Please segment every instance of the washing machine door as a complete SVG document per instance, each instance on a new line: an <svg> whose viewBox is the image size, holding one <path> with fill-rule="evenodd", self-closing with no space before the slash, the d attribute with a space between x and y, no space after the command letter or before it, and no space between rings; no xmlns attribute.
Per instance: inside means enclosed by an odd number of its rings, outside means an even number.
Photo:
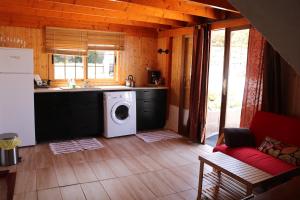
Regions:
<svg viewBox="0 0 300 200"><path fill-rule="evenodd" d="M117 102L112 108L111 113L111 117L114 122L118 124L123 124L127 122L130 118L130 103L125 101L119 101L121 102Z"/></svg>

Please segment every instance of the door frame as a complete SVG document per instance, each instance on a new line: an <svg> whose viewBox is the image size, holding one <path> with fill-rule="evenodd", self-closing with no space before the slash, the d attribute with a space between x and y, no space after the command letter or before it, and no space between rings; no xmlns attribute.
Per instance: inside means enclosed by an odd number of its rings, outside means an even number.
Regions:
<svg viewBox="0 0 300 200"><path fill-rule="evenodd" d="M222 94L221 101L220 115L219 130L219 138L217 144L218 144L222 143L224 136L223 134L225 126L226 120L227 103L228 91L228 83L230 59L230 51L231 37L231 33L234 31L242 30L246 29L250 29L250 25L245 25L247 26L243 26L231 28L225 28L225 33L224 52L223 72Z"/></svg>

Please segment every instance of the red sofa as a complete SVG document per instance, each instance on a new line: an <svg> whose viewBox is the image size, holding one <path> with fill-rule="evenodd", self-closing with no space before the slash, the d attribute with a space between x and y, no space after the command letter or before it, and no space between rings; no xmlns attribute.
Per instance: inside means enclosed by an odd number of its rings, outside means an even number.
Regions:
<svg viewBox="0 0 300 200"><path fill-rule="evenodd" d="M254 134L255 138L256 147L259 146L266 136L268 136L281 141L288 144L292 144L300 147L300 119L293 118L270 113L264 112L257 112L252 121L250 128L251 133ZM214 152L219 151L224 153L248 164L264 171L268 173L273 175L277 175L282 174L297 168L297 167L293 165L266 154L262 152L253 147L242 147L230 148L224 144L214 147Z"/></svg>

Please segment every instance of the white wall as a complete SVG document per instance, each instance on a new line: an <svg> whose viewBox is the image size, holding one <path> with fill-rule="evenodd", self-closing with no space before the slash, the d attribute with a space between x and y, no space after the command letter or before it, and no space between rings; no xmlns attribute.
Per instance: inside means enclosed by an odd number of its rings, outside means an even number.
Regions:
<svg viewBox="0 0 300 200"><path fill-rule="evenodd" d="M249 19L249 20L266 38L272 45L291 66L300 74L300 0L233 0L229 0L235 8L240 11L242 15Z"/></svg>

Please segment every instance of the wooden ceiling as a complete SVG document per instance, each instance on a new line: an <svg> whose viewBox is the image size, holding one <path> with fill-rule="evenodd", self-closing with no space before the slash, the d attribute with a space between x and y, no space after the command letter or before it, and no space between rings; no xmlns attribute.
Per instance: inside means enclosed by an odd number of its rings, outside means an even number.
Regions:
<svg viewBox="0 0 300 200"><path fill-rule="evenodd" d="M132 32L147 31L158 32L156 31L191 26L206 21L212 21L224 19L228 16L235 15L239 15L237 11L225 0L12 0L0 0L0 25L34 27L38 28L48 26L72 28L104 30Z"/></svg>

